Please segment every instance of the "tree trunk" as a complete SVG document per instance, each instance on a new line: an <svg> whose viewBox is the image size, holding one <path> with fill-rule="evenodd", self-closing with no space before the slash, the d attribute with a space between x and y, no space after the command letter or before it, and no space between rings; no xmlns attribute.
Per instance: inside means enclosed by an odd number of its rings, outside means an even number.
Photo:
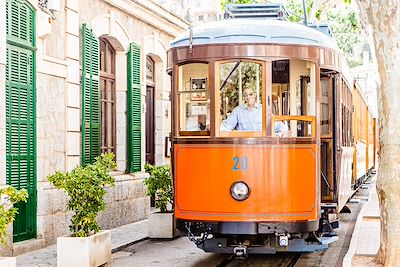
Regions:
<svg viewBox="0 0 400 267"><path fill-rule="evenodd" d="M399 12L398 7L399 0L356 0L362 19L371 27L370 31L373 41L373 46L371 43L371 49L375 49L375 53L378 65L378 69L380 77L380 87L378 92L379 128L379 169L377 183L377 190L380 202L381 224L381 244L377 259L384 266L400 266L400 66L400 50L398 46L400 42Z"/></svg>

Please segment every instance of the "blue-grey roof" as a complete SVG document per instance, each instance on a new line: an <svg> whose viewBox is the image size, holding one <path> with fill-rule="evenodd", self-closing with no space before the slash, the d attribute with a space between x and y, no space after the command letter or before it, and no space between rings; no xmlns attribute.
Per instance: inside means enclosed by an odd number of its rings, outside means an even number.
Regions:
<svg viewBox="0 0 400 267"><path fill-rule="evenodd" d="M338 50L337 44L334 39L318 31L300 24L277 20L238 19L227 19L199 25L193 28L192 45L219 44L258 43L275 44L293 44L319 46L330 48ZM190 32L188 30L171 42L171 48L189 46L189 38Z"/></svg>
<svg viewBox="0 0 400 267"><path fill-rule="evenodd" d="M224 14L224 18L244 18L265 19L275 19L288 21L288 14L285 9L283 3L253 3L251 4L228 4Z"/></svg>

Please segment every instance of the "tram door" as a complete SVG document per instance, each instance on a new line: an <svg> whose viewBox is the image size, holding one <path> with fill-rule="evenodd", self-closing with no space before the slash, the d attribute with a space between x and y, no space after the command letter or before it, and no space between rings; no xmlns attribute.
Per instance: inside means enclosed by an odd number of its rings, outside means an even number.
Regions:
<svg viewBox="0 0 400 267"><path fill-rule="evenodd" d="M333 98L334 82L334 78L329 77L321 76L320 80L321 98L321 124L320 126L321 132L320 134L321 138L321 200L324 202L328 202L333 201L334 195L334 185L333 181L334 173L333 174L334 168L334 157L333 153L334 143L334 132L333 125L334 117Z"/></svg>

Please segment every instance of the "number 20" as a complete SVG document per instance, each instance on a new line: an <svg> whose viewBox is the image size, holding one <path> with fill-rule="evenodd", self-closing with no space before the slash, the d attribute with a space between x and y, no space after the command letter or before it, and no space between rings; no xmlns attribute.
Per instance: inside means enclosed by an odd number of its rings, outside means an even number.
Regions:
<svg viewBox="0 0 400 267"><path fill-rule="evenodd" d="M240 157L235 156L233 159L234 163L233 170L235 171L242 170L246 170L247 168L247 157L245 156L240 158Z"/></svg>

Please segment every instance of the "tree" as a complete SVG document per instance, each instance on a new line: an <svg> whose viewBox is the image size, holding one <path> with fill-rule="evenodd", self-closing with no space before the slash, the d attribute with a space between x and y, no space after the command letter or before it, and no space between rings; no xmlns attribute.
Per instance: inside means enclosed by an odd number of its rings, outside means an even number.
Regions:
<svg viewBox="0 0 400 267"><path fill-rule="evenodd" d="M233 0L235 1L229 0L221 0L220 3L220 7L222 11L225 11L227 5L230 4L234 3L235 4L245 4L258 3L262 3L265 1L259 0Z"/></svg>
<svg viewBox="0 0 400 267"><path fill-rule="evenodd" d="M368 34L370 38L370 45L374 50L378 67L380 82L378 93L378 101L379 131L378 140L379 151L378 155L379 169L377 183L377 191L380 203L381 225L381 243L379 252L376 258L377 262L385 266L400 266L400 210L399 206L400 192L398 188L400 187L400 147L399 143L400 137L400 114L397 107L400 105L400 68L397 66L400 61L400 50L398 46L399 41L400 19L400 0L355 0L357 7L361 24L363 28ZM318 8L325 8L321 6Z"/></svg>
<svg viewBox="0 0 400 267"><path fill-rule="evenodd" d="M398 111L398 107L400 103L400 68L397 66L400 61L400 51L398 46L399 40L400 20L399 0L357 0L356 3L359 11L361 22L365 29L370 29L369 33L372 38L370 46L374 48L379 71L380 83L378 94L379 130L379 170L377 182L377 192L379 197L381 213L381 244L377 260L385 266L400 266L400 251L399 247L400 239L400 212L399 203L400 193L399 189L400 183L400 144L399 146L400 115Z"/></svg>
<svg viewBox="0 0 400 267"><path fill-rule="evenodd" d="M305 0L308 17L308 22L311 24L327 23L339 47L343 52L348 60L350 67L361 64L362 60L360 54L356 53L352 48L359 43L359 46L366 42L361 33L361 28L359 24L359 20L355 12L348 3L348 0L341 2L337 0ZM285 7L289 14L289 20L295 22L303 21L304 17L303 7L301 1L293 0L287 0L285 3ZM324 5L325 9L319 9L318 4ZM347 3L344 6L343 2Z"/></svg>
<svg viewBox="0 0 400 267"><path fill-rule="evenodd" d="M339 47L344 53L349 62L350 67L360 65L362 61L360 54L354 53L353 49L354 45L359 44L361 45L366 42L362 37L358 18L354 10L348 5L343 5L343 2L349 3L349 0L305 0L307 16L309 18L308 22L312 24L317 24L321 22L327 23L332 33L336 40ZM300 22L304 21L304 11L302 1L294 0L286 0L284 3L285 8L289 15L289 21L296 22ZM267 2L261 0L236 0L234 4L246 4ZM231 4L232 0L221 0L221 10L225 10L227 4ZM320 5L324 7L329 7L329 11L322 12L327 9L322 10L317 7ZM282 0L273 0L268 2L282 2ZM341 8L332 8L337 6L341 4Z"/></svg>

